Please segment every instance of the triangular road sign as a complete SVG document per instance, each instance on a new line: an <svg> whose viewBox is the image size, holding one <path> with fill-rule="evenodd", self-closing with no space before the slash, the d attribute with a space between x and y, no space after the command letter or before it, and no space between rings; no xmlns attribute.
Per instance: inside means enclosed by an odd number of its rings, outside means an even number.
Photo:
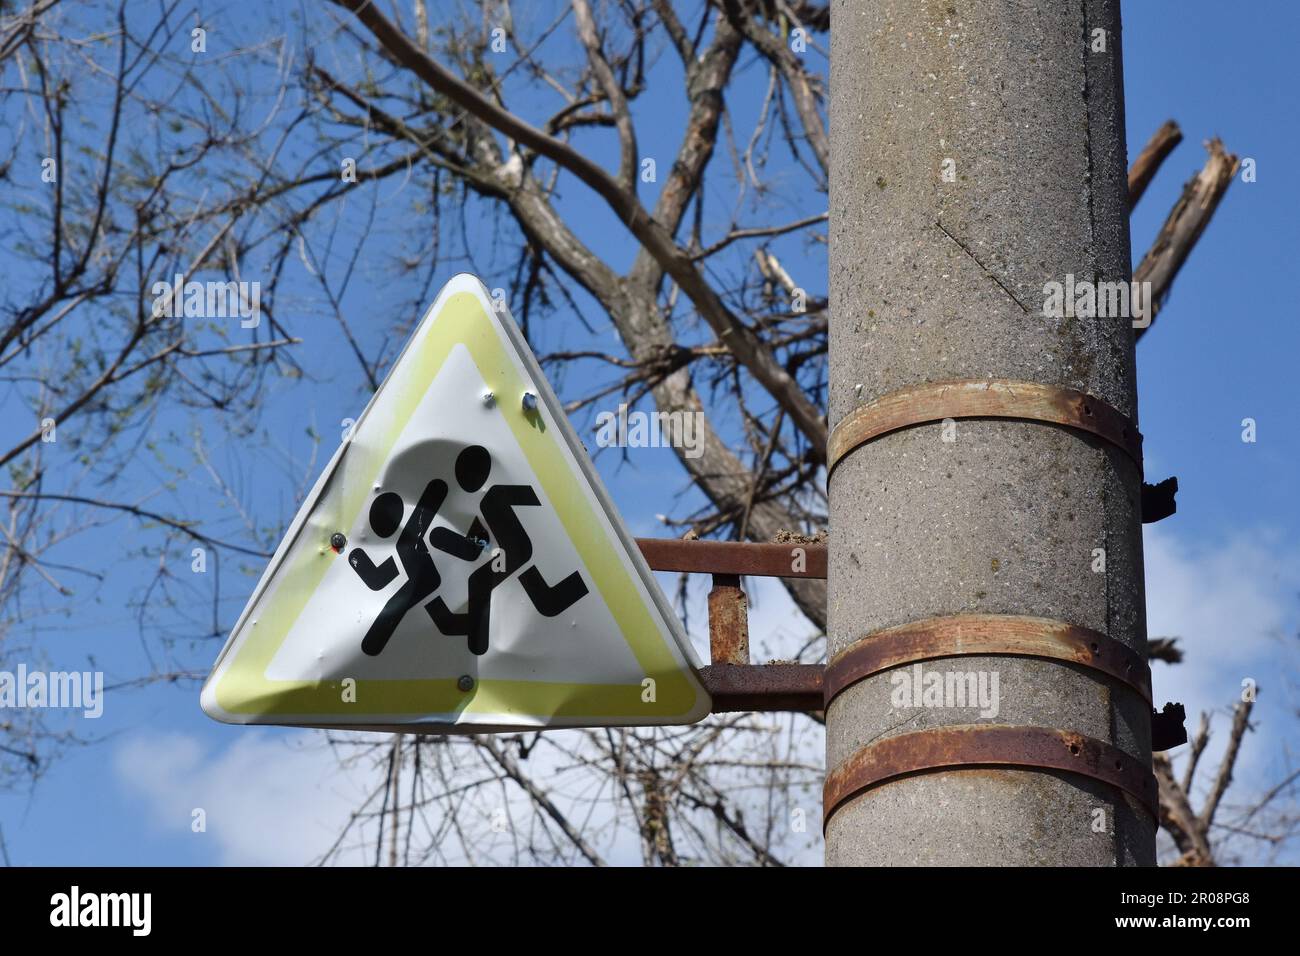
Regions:
<svg viewBox="0 0 1300 956"><path fill-rule="evenodd" d="M710 712L710 700L695 671L698 661L670 606L625 527L526 342L506 311L473 275L458 275L441 291L387 376L313 488L270 562L202 691L202 709L218 721L375 729L479 732L544 727L691 723Z"/></svg>

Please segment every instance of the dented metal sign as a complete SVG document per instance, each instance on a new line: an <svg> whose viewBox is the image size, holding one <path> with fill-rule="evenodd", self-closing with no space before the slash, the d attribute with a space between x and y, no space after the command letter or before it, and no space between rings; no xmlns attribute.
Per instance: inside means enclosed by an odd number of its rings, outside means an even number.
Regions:
<svg viewBox="0 0 1300 956"><path fill-rule="evenodd" d="M698 662L677 619L621 520L527 344L505 309L474 276L460 275L443 289L293 520L202 690L204 712L221 721L380 729L477 732L550 727L689 723L709 713L710 699L696 672Z"/></svg>

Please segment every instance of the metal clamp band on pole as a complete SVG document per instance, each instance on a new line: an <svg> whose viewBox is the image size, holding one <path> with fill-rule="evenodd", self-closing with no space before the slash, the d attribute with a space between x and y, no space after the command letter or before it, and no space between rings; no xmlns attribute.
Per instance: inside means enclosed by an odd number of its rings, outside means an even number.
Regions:
<svg viewBox="0 0 1300 956"><path fill-rule="evenodd" d="M826 706L847 687L881 671L914 662L965 655L1016 656L1058 660L1089 667L1129 685L1150 705L1152 698L1150 667L1140 654L1098 631L1048 618L994 614L961 614L931 618L872 632L837 654L827 666L824 682Z"/></svg>
<svg viewBox="0 0 1300 956"><path fill-rule="evenodd" d="M1134 797L1158 823L1158 789L1152 769L1109 743L1075 732L1050 728L995 725L958 725L895 735L874 741L863 747L827 775L823 796L823 828L842 804L870 788L908 774L950 769L998 766L1056 770L1086 776L1120 789Z"/></svg>
<svg viewBox="0 0 1300 956"><path fill-rule="evenodd" d="M885 394L853 410L834 427L828 441L828 472L853 449L885 434L914 425L961 418L1001 418L1033 420L1071 427L1089 432L1124 450L1142 470L1141 434L1129 418L1099 398L1072 389L1038 383L999 379L942 381L910 386Z"/></svg>

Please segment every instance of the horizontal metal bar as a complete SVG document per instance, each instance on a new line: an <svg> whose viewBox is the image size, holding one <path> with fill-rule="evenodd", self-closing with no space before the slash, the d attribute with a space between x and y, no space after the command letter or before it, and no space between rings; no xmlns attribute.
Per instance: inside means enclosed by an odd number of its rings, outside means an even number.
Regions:
<svg viewBox="0 0 1300 956"><path fill-rule="evenodd" d="M762 576L772 577L826 579L827 574L827 556L825 544L816 543L759 543L639 538L636 542L652 570L699 573Z"/></svg>
<svg viewBox="0 0 1300 956"><path fill-rule="evenodd" d="M775 664L753 665L715 664L701 668L699 676L712 697L714 713L743 712L816 712L823 708L823 666L818 664Z"/></svg>

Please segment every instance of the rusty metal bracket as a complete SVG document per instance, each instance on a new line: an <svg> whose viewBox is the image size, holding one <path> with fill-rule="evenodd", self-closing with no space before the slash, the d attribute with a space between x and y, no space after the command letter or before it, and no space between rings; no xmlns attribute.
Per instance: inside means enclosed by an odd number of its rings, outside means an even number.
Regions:
<svg viewBox="0 0 1300 956"><path fill-rule="evenodd" d="M740 576L733 574L713 574L713 586L707 598L711 661L715 664L734 664L747 665L749 660L748 599L740 585Z"/></svg>
<svg viewBox="0 0 1300 956"><path fill-rule="evenodd" d="M712 713L743 712L814 712L822 710L824 667L819 664L772 663L758 665L749 663L748 602L740 581L742 575L823 579L827 576L827 551L819 542L752 543L670 539L636 539L642 553L652 570L711 574L713 586L708 598L711 665L701 668L698 673L712 699Z"/></svg>
<svg viewBox="0 0 1300 956"><path fill-rule="evenodd" d="M839 807L854 796L876 786L908 774L975 767L1017 767L1054 770L1086 776L1122 790L1135 798L1158 824L1158 790L1153 770L1123 751L1107 743L1079 733L1051 728L993 725L962 725L911 732L876 740L863 747L827 775L823 793L824 827Z"/></svg>
<svg viewBox="0 0 1300 956"><path fill-rule="evenodd" d="M969 655L1038 657L1069 662L1097 670L1130 686L1150 705L1152 698L1150 666L1137 652L1097 631L1047 618L1016 615L982 614L961 614L926 619L869 633L835 656L827 667L825 679L826 706L847 687L876 673L906 664L940 658Z"/></svg>
<svg viewBox="0 0 1300 956"><path fill-rule="evenodd" d="M795 578L825 579L827 575L827 550L824 544L811 542L767 543L728 542L705 540L657 539L639 538L636 542L651 569L661 571Z"/></svg>
<svg viewBox="0 0 1300 956"><path fill-rule="evenodd" d="M774 663L763 665L715 664L701 668L699 674L713 701L712 713L745 712L814 712L822 709L823 693L823 667L819 664Z"/></svg>
<svg viewBox="0 0 1300 956"><path fill-rule="evenodd" d="M852 450L884 434L915 425L959 418L1007 418L1047 422L1086 431L1124 450L1142 470L1141 435L1132 420L1099 398L1071 389L1039 383L1001 379L941 381L910 386L885 394L853 410L834 427L828 440L828 473Z"/></svg>

